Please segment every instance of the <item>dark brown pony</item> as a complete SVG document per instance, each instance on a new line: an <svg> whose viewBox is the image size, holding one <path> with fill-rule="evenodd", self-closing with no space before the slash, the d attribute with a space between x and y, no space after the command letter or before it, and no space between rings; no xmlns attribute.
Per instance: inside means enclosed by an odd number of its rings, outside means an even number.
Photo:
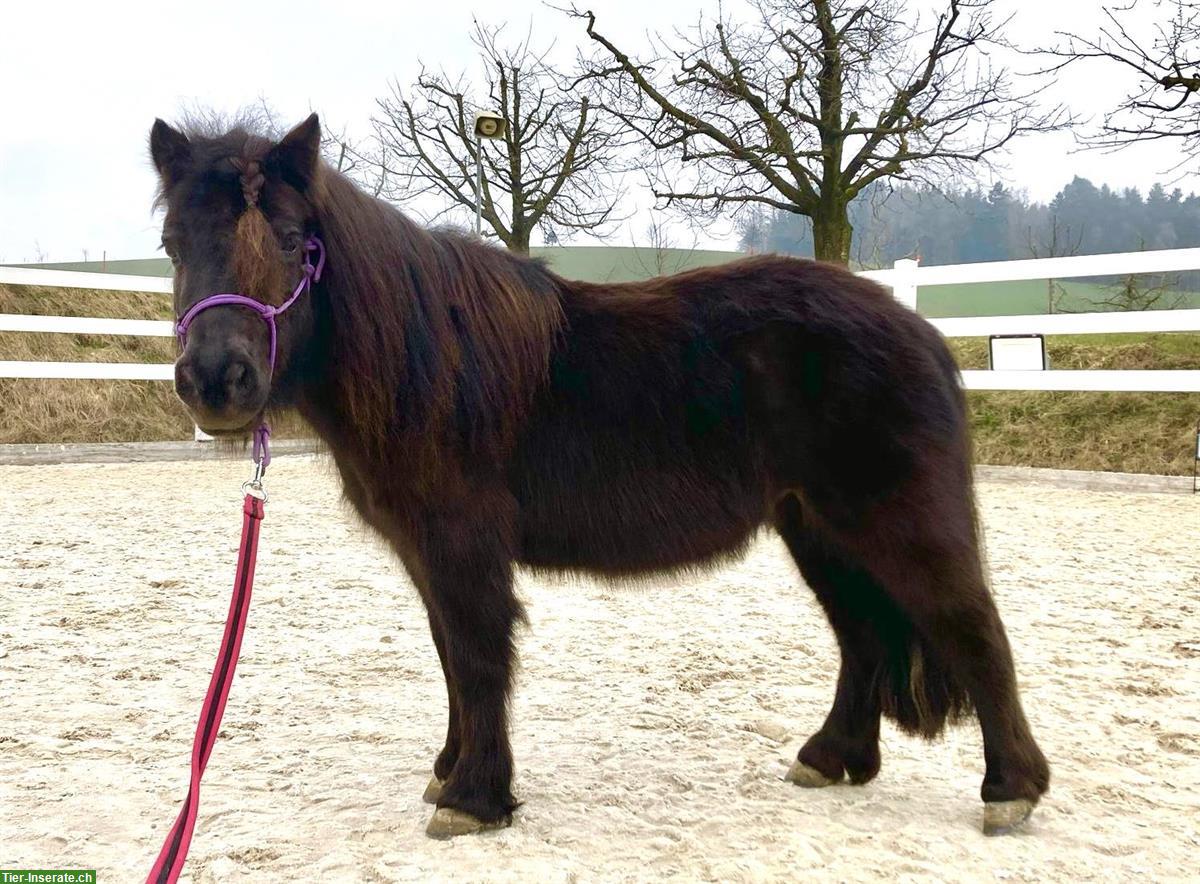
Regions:
<svg viewBox="0 0 1200 884"><path fill-rule="evenodd" d="M438 838L508 823L515 808L506 706L515 663L514 630L524 613L512 587L514 566L579 570L616 578L715 563L741 554L759 529L770 525L781 535L836 632L842 660L834 702L825 723L802 747L788 778L806 786L869 782L879 770L880 715L925 738L974 708L983 732L985 831L1003 831L1024 819L1048 786L1049 771L1021 710L1010 650L982 569L965 405L955 364L937 331L881 288L837 266L766 256L629 285L596 285L562 279L540 264L455 233L422 230L394 208L363 193L319 159L320 129L315 114L277 143L239 128L224 133L180 132L156 120L150 142L166 208L163 241L175 264L176 313L209 294L234 291L279 304L300 277L302 242L311 233L323 239L329 258L322 281L279 320L279 364L268 376L266 329L254 313L238 306L207 310L195 320L176 366L177 390L202 429L245 435L266 411L297 410L329 446L352 506L392 545L423 599L447 684L450 726L426 796L439 806L427 831Z"/></svg>

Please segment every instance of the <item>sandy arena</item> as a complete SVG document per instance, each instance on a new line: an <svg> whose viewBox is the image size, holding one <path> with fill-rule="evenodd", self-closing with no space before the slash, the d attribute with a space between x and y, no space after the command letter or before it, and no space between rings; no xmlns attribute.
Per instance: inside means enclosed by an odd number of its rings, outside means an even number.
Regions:
<svg viewBox="0 0 1200 884"><path fill-rule="evenodd" d="M431 809L419 799L444 732L444 689L421 605L400 569L343 507L330 464L316 456L280 457L271 471L256 590L240 668L206 778L185 880L457 881L824 880L1185 880L1195 873L1200 838L1200 501L1187 495L1073 490L1037 484L983 484L980 493L995 591L1014 646L1027 712L1055 774L1051 790L1024 833L994 840L980 834L982 753L974 725L929 745L884 728L882 773L868 786L805 791L780 780L802 741L820 724L832 698L838 655L823 617L775 538L766 535L741 564L701 577L620 589L581 580L519 578L531 621L521 640L523 667L513 707L518 796L526 802L509 830L445 843L422 834ZM0 868L96 868L101 882L142 881L183 798L194 726L220 636L233 576L244 462L0 467Z"/></svg>

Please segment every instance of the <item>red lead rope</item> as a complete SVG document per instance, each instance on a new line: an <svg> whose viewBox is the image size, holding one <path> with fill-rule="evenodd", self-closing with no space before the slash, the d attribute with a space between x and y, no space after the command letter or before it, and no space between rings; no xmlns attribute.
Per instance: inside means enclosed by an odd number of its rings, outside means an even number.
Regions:
<svg viewBox="0 0 1200 884"><path fill-rule="evenodd" d="M186 799L147 879L147 884L173 884L182 872L198 812L200 782L217 736L237 663L252 591L260 525L264 515L263 500L248 492L243 505L244 519L234 588L220 651L197 726L192 751L190 784Z"/></svg>

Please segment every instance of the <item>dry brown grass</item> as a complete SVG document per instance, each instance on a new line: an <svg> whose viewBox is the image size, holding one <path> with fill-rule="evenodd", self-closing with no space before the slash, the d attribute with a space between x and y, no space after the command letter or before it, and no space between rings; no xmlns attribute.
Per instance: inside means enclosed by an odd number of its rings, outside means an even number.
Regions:
<svg viewBox="0 0 1200 884"><path fill-rule="evenodd" d="M165 441L191 439L192 425L169 385L158 381L44 380L0 379L0 443Z"/></svg>
<svg viewBox="0 0 1200 884"><path fill-rule="evenodd" d="M39 442L108 442L142 440L180 440L191 438L192 425L168 383L149 381L55 380L0 379L0 443ZM170 319L171 298L164 294L67 289L0 285L0 313L152 319ZM152 338L80 335L0 333L0 360L116 362L169 362L173 357L173 343L167 338Z"/></svg>
<svg viewBox="0 0 1200 884"><path fill-rule="evenodd" d="M1190 474L1193 462L1195 423L1200 414L1200 394L978 392L970 394L977 458L982 463L1166 474ZM181 440L191 438L192 426L169 383L147 381L26 380L0 379L0 442L95 442ZM1200 334L1054 337L1047 342L1052 367L1068 369L1200 369ZM140 362L170 362L174 345L169 339L102 336L0 333L0 360ZM158 294L0 286L0 313L170 319L170 297ZM951 342L962 368L986 368L986 339L964 339ZM306 435L304 426L297 421L278 426L279 437Z"/></svg>
<svg viewBox="0 0 1200 884"><path fill-rule="evenodd" d="M1040 392L991 391L970 393L976 459L978 463L1169 475L1191 475L1194 462L1196 422L1200 415L1200 395L1171 393Z"/></svg>
<svg viewBox="0 0 1200 884"><path fill-rule="evenodd" d="M977 459L980 463L1176 475L1191 474L1194 461L1196 422L1200 415L1200 394L990 391L969 393ZM1066 336L1047 339L1047 351L1052 369L1200 369L1200 335L1188 334ZM987 339L961 339L951 344L963 369L987 368Z"/></svg>
<svg viewBox="0 0 1200 884"><path fill-rule="evenodd" d="M171 296L163 293L129 292L6 285L0 283L0 313L8 313L136 319L170 319L172 314Z"/></svg>
<svg viewBox="0 0 1200 884"><path fill-rule="evenodd" d="M192 439L193 425L169 383L160 381L0 379L0 443L169 441ZM0 360L164 363L174 360L174 343L170 338L0 332ZM0 285L0 313L151 319L171 319L171 298L165 294L12 286ZM275 426L275 435L283 438L306 434L298 421L285 421Z"/></svg>

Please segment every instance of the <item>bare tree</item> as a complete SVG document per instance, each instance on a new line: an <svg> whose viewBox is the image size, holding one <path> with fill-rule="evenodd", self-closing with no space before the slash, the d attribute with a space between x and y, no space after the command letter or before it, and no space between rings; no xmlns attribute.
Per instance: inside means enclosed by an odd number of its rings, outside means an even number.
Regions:
<svg viewBox="0 0 1200 884"><path fill-rule="evenodd" d="M482 85L477 91L465 78L452 79L445 74L423 70L411 90L394 83L391 96L378 101L379 114L375 119L376 164L385 177L382 194L396 200L434 193L445 201L444 212L475 208L477 144L473 126L476 111L500 113L508 127L503 141L483 141L482 219L486 228L512 250L527 254L533 230L553 231L556 240L575 230L602 235L609 223L619 220L613 215L620 195L621 128L613 118L599 113L589 102L564 86L546 60L548 51L534 51L528 35L509 49L501 45L502 28L477 24L472 39L486 60Z"/></svg>
<svg viewBox="0 0 1200 884"><path fill-rule="evenodd" d="M379 196L384 176L376 163L370 163L368 151L363 147L362 142L351 137L348 133L348 126L335 127L326 116L322 121L321 150L323 159L338 171L351 176L361 185L375 196ZM280 116L264 97L260 96L257 102L240 110L235 117L237 123L266 133L275 138L281 138L287 131L287 125L281 121ZM199 109L188 114L194 118L198 114L201 119L214 119L214 113L206 109Z"/></svg>
<svg viewBox="0 0 1200 884"><path fill-rule="evenodd" d="M321 150L323 158L338 171L352 178L362 188L376 197L384 195L388 183L386 166L380 160L371 143L353 138L347 134L347 128L338 130L323 128L321 138Z"/></svg>
<svg viewBox="0 0 1200 884"><path fill-rule="evenodd" d="M991 65L987 50L1004 45L1005 20L993 20L987 0L950 0L931 26L911 14L902 0L749 0L757 19L750 25L702 18L693 30L654 39L651 59L637 60L599 31L592 11L571 11L586 22L586 34L600 47L596 56L585 59L581 81L591 82L599 101L639 134L659 159L655 193L664 206L681 205L705 213L759 203L812 219L816 257L847 264L851 253L850 202L872 182L892 178L918 180L936 187L963 175L1024 133L1058 128L1069 121L1062 108L1039 109L1037 87L1022 92L1008 69Z"/></svg>
<svg viewBox="0 0 1200 884"><path fill-rule="evenodd" d="M1072 237L1070 225L1060 226L1057 213L1050 213L1049 228L1045 235L1039 238L1035 237L1032 226L1026 229L1026 240L1028 251L1033 258L1050 258L1077 255L1082 242L1083 230L1079 230L1076 236ZM1057 280L1047 278L1047 310L1048 314L1072 312L1062 307L1068 292Z"/></svg>
<svg viewBox="0 0 1200 884"><path fill-rule="evenodd" d="M1119 103L1108 113L1099 129L1081 137L1084 144L1101 148L1119 148L1135 142L1177 138L1182 143L1186 160L1200 156L1200 0L1158 0L1152 4L1139 0L1128 1L1102 8L1103 23L1091 37L1059 31L1064 43L1047 51L1064 60L1049 71L1054 72L1079 61L1098 60L1119 65L1131 75L1131 86ZM1167 11L1164 20L1155 21L1152 17L1161 10Z"/></svg>
<svg viewBox="0 0 1200 884"><path fill-rule="evenodd" d="M1187 305L1187 297L1181 289L1179 276L1168 274L1125 274L1104 287L1105 296L1098 299L1093 299L1093 304L1097 307L1121 311L1140 311L1156 309L1177 309ZM1139 245L1140 251L1147 249L1144 239Z"/></svg>
<svg viewBox="0 0 1200 884"><path fill-rule="evenodd" d="M661 212L650 210L649 220L640 238L648 245L634 250L634 256L639 270L648 277L662 276L680 272L687 268L696 249L697 243L695 237L688 247L679 246Z"/></svg>
<svg viewBox="0 0 1200 884"><path fill-rule="evenodd" d="M1176 309L1185 306L1187 298L1179 288L1179 278L1164 274L1144 276L1129 274L1105 287L1105 297L1093 301L1094 305L1122 311L1140 311L1156 309Z"/></svg>
<svg viewBox="0 0 1200 884"><path fill-rule="evenodd" d="M738 220L737 227L739 234L739 239L744 249L751 254L757 254L766 251L769 239L771 216L766 208L760 205L754 205L746 209Z"/></svg>

